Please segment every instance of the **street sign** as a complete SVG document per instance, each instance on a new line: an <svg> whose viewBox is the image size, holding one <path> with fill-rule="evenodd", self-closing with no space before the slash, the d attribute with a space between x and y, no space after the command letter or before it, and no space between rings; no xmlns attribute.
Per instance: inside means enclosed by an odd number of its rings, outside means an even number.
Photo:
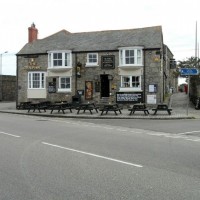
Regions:
<svg viewBox="0 0 200 200"><path fill-rule="evenodd" d="M183 75L198 75L199 73L198 69L194 68L181 68L180 72L182 76Z"/></svg>

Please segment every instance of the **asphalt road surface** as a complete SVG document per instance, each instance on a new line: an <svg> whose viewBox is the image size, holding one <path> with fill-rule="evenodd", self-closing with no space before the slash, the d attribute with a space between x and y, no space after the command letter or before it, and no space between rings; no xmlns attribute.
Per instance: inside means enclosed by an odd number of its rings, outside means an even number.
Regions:
<svg viewBox="0 0 200 200"><path fill-rule="evenodd" d="M182 132L172 133L157 129L153 130L146 125L142 127L122 126L120 123L116 124L97 123L98 121L87 122L73 119L58 119L6 114L0 114L0 200L114 200L184 200L200 200L200 138L195 135L189 135ZM138 120L138 124L143 123ZM196 128L192 131L198 131Z"/></svg>

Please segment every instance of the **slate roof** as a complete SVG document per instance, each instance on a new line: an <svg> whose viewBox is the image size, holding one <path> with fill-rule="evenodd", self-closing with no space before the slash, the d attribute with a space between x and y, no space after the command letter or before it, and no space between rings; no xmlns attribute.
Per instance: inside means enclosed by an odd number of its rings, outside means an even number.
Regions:
<svg viewBox="0 0 200 200"><path fill-rule="evenodd" d="M144 46L144 48L161 48L163 44L162 26L156 26L152 27L148 27L135 29L115 30L89 32L71 33L65 30L62 30L50 36L43 39L39 39L31 43L27 43L16 55L31 54L39 54L46 53L51 50L71 50L74 52L88 52L101 51L118 50L119 47L140 46Z"/></svg>

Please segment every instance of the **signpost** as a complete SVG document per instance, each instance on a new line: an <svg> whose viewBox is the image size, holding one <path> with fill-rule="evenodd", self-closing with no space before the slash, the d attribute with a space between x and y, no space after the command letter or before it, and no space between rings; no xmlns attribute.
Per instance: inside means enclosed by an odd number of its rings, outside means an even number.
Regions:
<svg viewBox="0 0 200 200"><path fill-rule="evenodd" d="M187 76L194 75L198 75L199 73L198 69L194 68L181 68L180 72L183 77L184 75Z"/></svg>
<svg viewBox="0 0 200 200"><path fill-rule="evenodd" d="M181 68L180 72L182 76L188 76L188 99L187 110L187 114L188 116L188 112L189 100L189 91L190 77L192 75L198 75L199 74L199 70L195 68Z"/></svg>

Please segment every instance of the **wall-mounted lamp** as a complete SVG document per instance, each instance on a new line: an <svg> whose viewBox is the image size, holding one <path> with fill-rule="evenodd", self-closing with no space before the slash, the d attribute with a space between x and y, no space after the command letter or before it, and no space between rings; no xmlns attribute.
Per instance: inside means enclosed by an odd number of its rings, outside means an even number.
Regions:
<svg viewBox="0 0 200 200"><path fill-rule="evenodd" d="M112 75L108 75L108 80L113 80L113 76Z"/></svg>

